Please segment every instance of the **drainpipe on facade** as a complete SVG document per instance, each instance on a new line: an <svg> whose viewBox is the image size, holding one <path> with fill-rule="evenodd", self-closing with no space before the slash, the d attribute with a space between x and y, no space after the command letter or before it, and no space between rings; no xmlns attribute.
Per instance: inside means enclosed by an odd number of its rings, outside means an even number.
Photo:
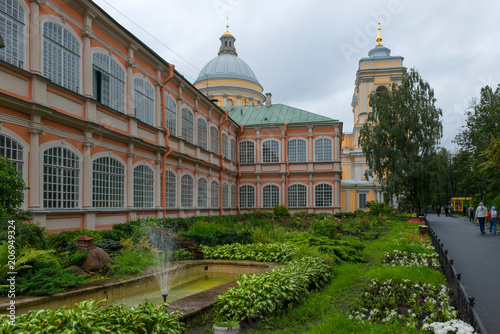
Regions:
<svg viewBox="0 0 500 334"><path fill-rule="evenodd" d="M289 164L288 153L287 130L287 123L284 123L285 144L285 149L284 149L286 165L285 187L285 203L284 203L288 210L288 185L289 179L288 181L289 175Z"/></svg>
<svg viewBox="0 0 500 334"><path fill-rule="evenodd" d="M237 185L237 192L238 196L237 201L237 211L239 215L241 210L239 203L239 180L241 176L241 172L239 158L239 143L237 143L237 148L236 146L237 154L237 158L236 156L238 175L237 182L236 187ZM240 127L240 133L242 133L244 128L244 127L242 124Z"/></svg>
<svg viewBox="0 0 500 334"><path fill-rule="evenodd" d="M165 142L165 146L168 148L167 152L163 155L162 176L162 183L161 187L162 191L162 201L163 213L165 219L166 217L166 162L167 156L172 152L172 148L169 144L170 131L166 124L166 116L165 112L166 108L165 101L165 87L167 83L171 80L174 74L175 65L169 63L169 74L161 88L161 103L163 116L162 119L162 126L164 130L166 130L164 137Z"/></svg>
<svg viewBox="0 0 500 334"><path fill-rule="evenodd" d="M224 154L222 151L222 127L224 124L228 119L228 112L225 112L225 118L221 123L219 126L219 150L221 157L221 161L220 182L220 215L222 216L224 211L223 204L223 172L225 168L224 167ZM229 146L229 141L228 144Z"/></svg>

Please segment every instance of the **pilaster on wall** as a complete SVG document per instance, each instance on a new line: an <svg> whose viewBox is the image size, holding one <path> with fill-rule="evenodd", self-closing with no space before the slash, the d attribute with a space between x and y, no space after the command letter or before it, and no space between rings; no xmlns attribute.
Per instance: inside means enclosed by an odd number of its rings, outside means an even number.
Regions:
<svg viewBox="0 0 500 334"><path fill-rule="evenodd" d="M39 0L30 0L30 12L29 45L29 67L30 71L38 74L42 74L41 67L41 49L40 30L39 13L40 5L43 2Z"/></svg>

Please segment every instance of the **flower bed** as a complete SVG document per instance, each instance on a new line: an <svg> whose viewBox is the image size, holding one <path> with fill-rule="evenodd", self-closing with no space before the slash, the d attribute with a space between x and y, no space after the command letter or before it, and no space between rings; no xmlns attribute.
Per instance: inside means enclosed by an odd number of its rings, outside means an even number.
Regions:
<svg viewBox="0 0 500 334"><path fill-rule="evenodd" d="M404 251L395 250L391 253L387 253L383 262L384 264L394 266L403 266L407 267L416 266L426 266L435 269L439 269L440 267L439 258L437 253L428 254L424 253L411 253Z"/></svg>
<svg viewBox="0 0 500 334"><path fill-rule="evenodd" d="M416 283L409 281L411 280L394 281L390 279L382 283L377 279L373 279L368 288L361 297L359 301L353 306L350 318L363 322L367 321L388 322L397 320L405 322L409 326L420 328L426 323L448 321L456 318L457 313L451 305L448 288L444 285L440 286L434 286L420 282Z"/></svg>

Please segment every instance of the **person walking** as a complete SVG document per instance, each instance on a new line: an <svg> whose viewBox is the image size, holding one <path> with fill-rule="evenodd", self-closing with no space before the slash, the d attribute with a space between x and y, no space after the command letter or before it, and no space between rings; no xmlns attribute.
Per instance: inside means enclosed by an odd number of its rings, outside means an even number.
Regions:
<svg viewBox="0 0 500 334"><path fill-rule="evenodd" d="M475 215L479 223L480 227L480 232L481 234L485 234L485 227L484 225L487 214L487 210L483 203L481 202L479 206L478 206L476 210Z"/></svg>
<svg viewBox="0 0 500 334"><path fill-rule="evenodd" d="M471 205L469 208L469 215L470 221L473 221L474 219L474 207Z"/></svg>
<svg viewBox="0 0 500 334"><path fill-rule="evenodd" d="M436 210L437 216L439 217L441 213L441 205L438 205L437 209Z"/></svg>
<svg viewBox="0 0 500 334"><path fill-rule="evenodd" d="M490 224L490 229L489 227L490 233L491 234L495 234L496 236L496 227L498 219L498 213L496 210L495 206L492 206L491 209L488 214L488 220ZM493 233L492 231L493 228Z"/></svg>

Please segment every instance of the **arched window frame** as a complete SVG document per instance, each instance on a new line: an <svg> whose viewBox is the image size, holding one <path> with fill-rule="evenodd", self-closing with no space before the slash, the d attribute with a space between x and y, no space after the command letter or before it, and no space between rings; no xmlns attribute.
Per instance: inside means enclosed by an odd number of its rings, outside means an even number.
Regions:
<svg viewBox="0 0 500 334"><path fill-rule="evenodd" d="M273 207L280 204L280 188L277 184L269 183L262 187L262 206L265 208L275 208Z"/></svg>
<svg viewBox="0 0 500 334"><path fill-rule="evenodd" d="M69 29L62 24L52 20L44 20L42 23L42 74L54 83L66 88L74 92L80 92L81 84L81 64L82 44L78 37Z"/></svg>
<svg viewBox="0 0 500 334"><path fill-rule="evenodd" d="M77 151L64 146L50 146L42 151L42 200L44 208L57 209L74 209L80 207L81 189L80 177L81 167L81 158Z"/></svg>
<svg viewBox="0 0 500 334"><path fill-rule="evenodd" d="M186 173L181 176L181 207L186 208L190 208L194 207L193 200L194 179L192 175L190 173Z"/></svg>
<svg viewBox="0 0 500 334"><path fill-rule="evenodd" d="M262 142L262 162L265 163L278 163L280 160L280 143L278 140L274 139L269 139Z"/></svg>
<svg viewBox="0 0 500 334"><path fill-rule="evenodd" d="M237 188L235 184L232 184L231 187L231 206L232 208L236 208L237 206Z"/></svg>
<svg viewBox="0 0 500 334"><path fill-rule="evenodd" d="M171 136L177 136L177 106L173 98L167 95L165 95L165 115L166 125L169 130Z"/></svg>
<svg viewBox="0 0 500 334"><path fill-rule="evenodd" d="M211 125L210 128L210 150L214 153L218 155L220 154L219 151L219 132L218 128L214 125Z"/></svg>
<svg viewBox="0 0 500 334"><path fill-rule="evenodd" d="M297 183L289 185L288 190L288 207L307 207L307 186L303 184L299 183Z"/></svg>
<svg viewBox="0 0 500 334"><path fill-rule="evenodd" d="M305 139L301 138L293 138L295 139L290 139L288 142L288 158L289 162L306 162L307 160L307 142Z"/></svg>
<svg viewBox="0 0 500 334"><path fill-rule="evenodd" d="M125 205L125 183L126 173L125 164L117 158L109 155L102 156L96 157L92 160L92 207L97 208L123 208Z"/></svg>
<svg viewBox="0 0 500 334"><path fill-rule="evenodd" d="M239 188L239 202L240 208L255 208L255 186L247 184L248 185L241 185Z"/></svg>
<svg viewBox="0 0 500 334"><path fill-rule="evenodd" d="M230 149L231 155L230 160L236 162L237 160L237 155L236 140L233 138L231 138L230 141Z"/></svg>
<svg viewBox="0 0 500 334"><path fill-rule="evenodd" d="M255 163L255 142L254 142L250 140L243 140L239 142L239 160L240 164L244 164Z"/></svg>
<svg viewBox="0 0 500 334"><path fill-rule="evenodd" d="M315 162L329 162L333 161L333 139L332 139L328 137L320 137L322 138L317 138L314 142L314 150Z"/></svg>
<svg viewBox="0 0 500 334"><path fill-rule="evenodd" d="M227 182L223 182L223 197L222 195L223 203L223 208L228 208L229 206L229 186Z"/></svg>
<svg viewBox="0 0 500 334"><path fill-rule="evenodd" d="M95 51L92 57L92 73L93 95L97 101L121 113L125 113L126 99L126 72L121 63L109 55L103 52Z"/></svg>
<svg viewBox="0 0 500 334"><path fill-rule="evenodd" d="M333 189L334 189L333 185L325 182L321 182L323 183L316 184L314 187L315 205L317 207L329 207L333 206Z"/></svg>
<svg viewBox="0 0 500 334"><path fill-rule="evenodd" d="M136 118L145 123L154 127L155 123L155 91L153 87L149 81L144 79L145 78L137 77L134 80L134 113Z"/></svg>
<svg viewBox="0 0 500 334"><path fill-rule="evenodd" d="M194 143L194 115L192 111L188 108L184 106L181 110L181 120L182 138L190 143Z"/></svg>
<svg viewBox="0 0 500 334"><path fill-rule="evenodd" d="M222 133L222 152L225 158L228 159L229 159L229 154L228 141L228 137L226 133Z"/></svg>
<svg viewBox="0 0 500 334"><path fill-rule="evenodd" d="M177 183L177 175L174 171L170 169L166 169L165 174L165 204L167 208L175 208L176 206Z"/></svg>
<svg viewBox="0 0 500 334"><path fill-rule="evenodd" d="M4 43L4 47L0 49L0 59L10 64L23 69L26 61L27 37L28 17L29 9L25 7L24 1L10 0L4 0L0 2L0 20L2 21L2 25L0 25L0 35Z"/></svg>
<svg viewBox="0 0 500 334"><path fill-rule="evenodd" d="M25 172L25 155L26 150L24 145L18 140L12 136L5 133L0 132L0 155L2 155L8 159L15 164L17 172L20 172L24 180Z"/></svg>
<svg viewBox="0 0 500 334"><path fill-rule="evenodd" d="M133 196L134 207L139 208L154 208L155 180L155 176L154 169L146 163L141 163L136 165L133 169L133 185L134 189Z"/></svg>
<svg viewBox="0 0 500 334"><path fill-rule="evenodd" d="M198 145L202 148L206 150L208 149L208 124L204 117L198 117L197 122L197 135Z"/></svg>
<svg viewBox="0 0 500 334"><path fill-rule="evenodd" d="M207 208L208 206L208 182L206 178L205 177L201 177L197 179L198 186L197 190L198 188L197 204L198 208Z"/></svg>
<svg viewBox="0 0 500 334"><path fill-rule="evenodd" d="M211 203L210 203L212 208L219 208L220 206L220 186L218 181L214 179L214 180L211 181L210 185L211 199Z"/></svg>

